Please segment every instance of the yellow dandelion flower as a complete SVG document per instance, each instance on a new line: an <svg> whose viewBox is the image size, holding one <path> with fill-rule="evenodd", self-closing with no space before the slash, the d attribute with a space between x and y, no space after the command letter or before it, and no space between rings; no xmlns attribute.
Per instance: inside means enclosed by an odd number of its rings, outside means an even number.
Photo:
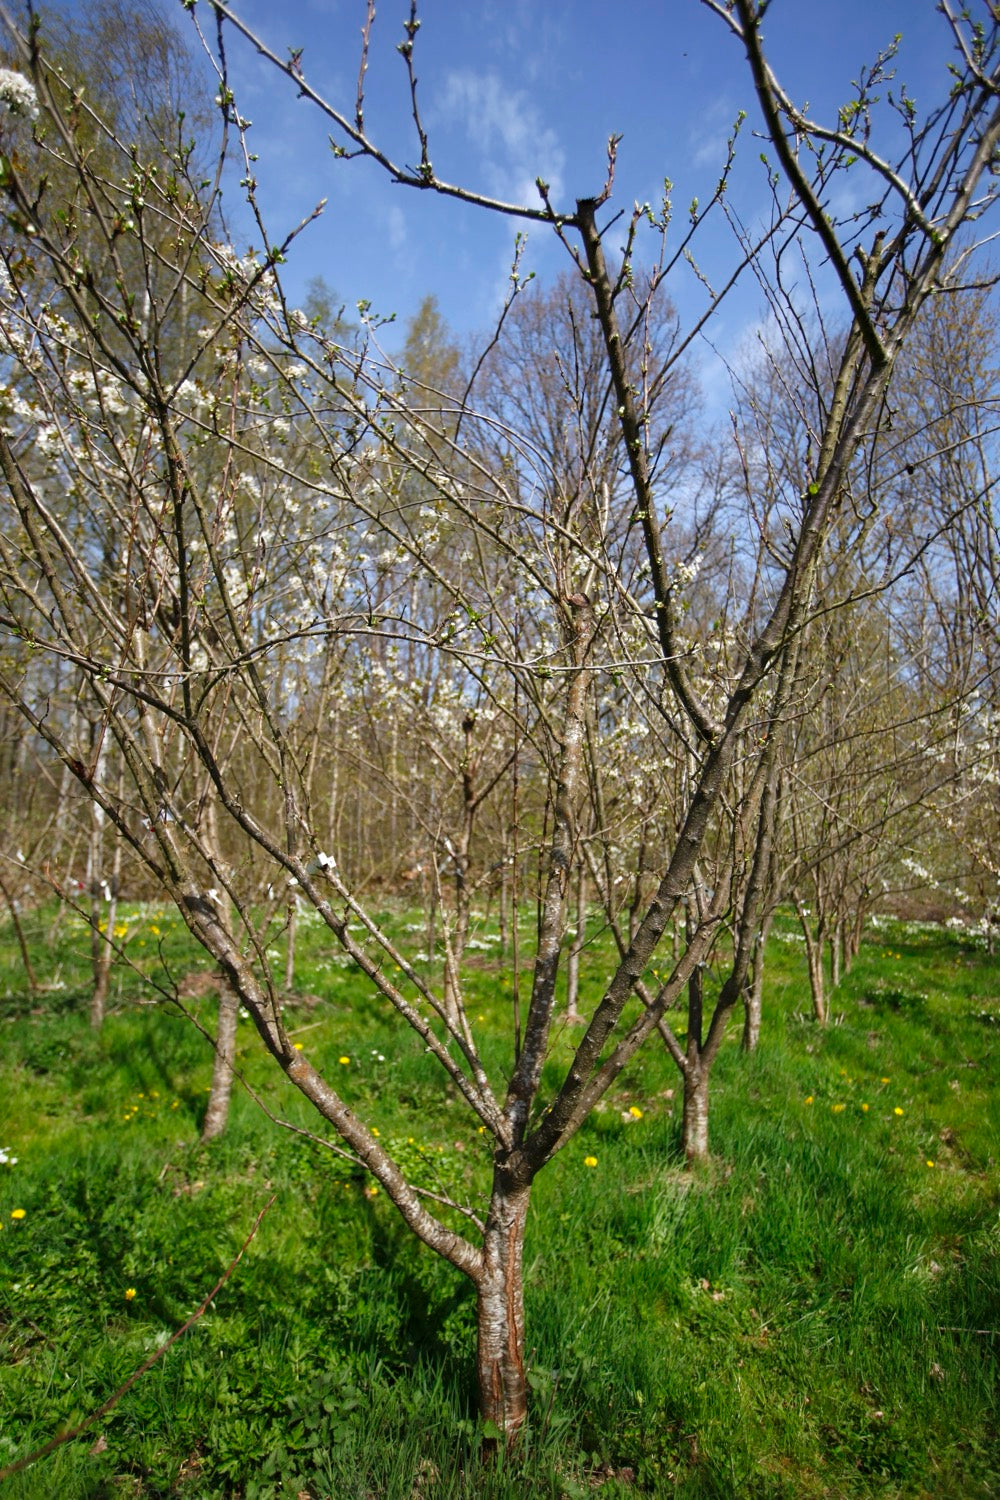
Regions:
<svg viewBox="0 0 1000 1500"><path fill-rule="evenodd" d="M299 1051L303 1050L303 1044L299 1043L294 1044L294 1050Z"/></svg>
<svg viewBox="0 0 1000 1500"><path fill-rule="evenodd" d="M933 1160L927 1158L926 1163L927 1168L933 1168L935 1164Z"/></svg>
<svg viewBox="0 0 1000 1500"><path fill-rule="evenodd" d="M589 1155L584 1158L584 1167L593 1168L597 1166L597 1157Z"/></svg>
<svg viewBox="0 0 1000 1500"><path fill-rule="evenodd" d="M888 1077L881 1077L879 1081L884 1085L889 1084L892 1080Z"/></svg>
<svg viewBox="0 0 1000 1500"><path fill-rule="evenodd" d="M345 1066L349 1065L351 1060L349 1056L343 1055L338 1058L338 1063Z"/></svg>
<svg viewBox="0 0 1000 1500"><path fill-rule="evenodd" d="M837 1113L843 1112L845 1108L845 1103L836 1103L831 1106L832 1112Z"/></svg>
<svg viewBox="0 0 1000 1500"><path fill-rule="evenodd" d="M903 1108L896 1106L893 1111L894 1115L899 1116L903 1116L904 1112Z"/></svg>
<svg viewBox="0 0 1000 1500"><path fill-rule="evenodd" d="M23 1220L26 1216L26 1210L22 1208L17 1208L11 1211L11 1218L14 1220Z"/></svg>
<svg viewBox="0 0 1000 1500"><path fill-rule="evenodd" d="M152 935L156 936L160 936L160 930L159 926L155 924L151 924L149 930Z"/></svg>
<svg viewBox="0 0 1000 1500"><path fill-rule="evenodd" d="M130 1301L134 1300L137 1294L136 1289L133 1287L125 1288L124 1297L126 1301Z"/></svg>
<svg viewBox="0 0 1000 1500"><path fill-rule="evenodd" d="M638 1106L633 1105L629 1107L628 1113L631 1117L637 1120L643 1118L643 1112Z"/></svg>
<svg viewBox="0 0 1000 1500"><path fill-rule="evenodd" d="M811 1095L806 1097L804 1101L805 1105L812 1105L814 1101L814 1097Z"/></svg>
<svg viewBox="0 0 1000 1500"><path fill-rule="evenodd" d="M869 1103L862 1103L861 1108L862 1112L869 1112Z"/></svg>

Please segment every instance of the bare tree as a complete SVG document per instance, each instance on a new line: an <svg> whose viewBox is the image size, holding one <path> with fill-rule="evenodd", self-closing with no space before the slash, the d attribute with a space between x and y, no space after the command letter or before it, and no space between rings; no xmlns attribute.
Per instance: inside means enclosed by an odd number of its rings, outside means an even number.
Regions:
<svg viewBox="0 0 1000 1500"><path fill-rule="evenodd" d="M952 302L931 302L890 392L894 421L880 448L877 478L894 494L907 493L901 528L891 538L897 566L900 553L912 552L917 564L892 598L889 612L895 652L929 725L919 781L923 808L932 815L913 835L900 878L903 884L929 883L938 903L954 909L994 945L1000 921L1000 802L997 791L1000 697L1000 514L997 497L1000 426L1000 373L996 358L997 316L987 285L977 285Z"/></svg>
<svg viewBox="0 0 1000 1500"><path fill-rule="evenodd" d="M409 72L421 160L413 171L390 160L365 132L363 92L346 114L321 98L300 71L254 43L329 120L343 153L366 156L403 184L548 226L562 239L600 333L626 487L605 508L558 512L485 459L497 423L470 398L459 407L407 400L370 327L345 346L286 303L276 272L289 240L252 258L209 241L210 206L175 152L169 173L142 172L111 133L121 166L95 181L75 123L87 109L68 100L33 31L21 39L24 78L6 98L42 114L30 145L4 157L8 212L31 241L31 260L10 258L3 290L5 321L24 332L17 353L37 401L0 439L6 494L0 552L0 624L40 656L71 661L126 771L123 792L66 720L54 721L31 668L0 671L0 689L135 851L249 1012L264 1046L335 1138L326 1144L373 1174L415 1235L472 1280L477 1300L479 1404L488 1433L514 1439L526 1415L522 1247L533 1182L687 993L688 1039L667 1041L685 1077L686 1140L693 1158L707 1152L708 1071L748 977L773 829L773 754L790 705L792 645L815 612L839 603L822 595L824 545L852 504L851 463L878 420L893 365L926 299L945 285L945 256L964 225L988 209L1000 132L1000 37L992 14L980 26L942 6L957 59L942 102L924 116L903 100L904 149L893 160L878 154L874 98L886 61L861 77L853 104L831 125L805 118L778 83L763 51L761 4L705 0L745 52L773 153L772 218L752 240L734 219L735 267L754 270L783 332L789 380L812 392L810 461L754 509L747 595L729 598L721 650L687 629L684 601L698 581L675 561L669 507L658 487L643 353L656 302L707 215L728 215L725 186L674 242L664 216L649 277L635 275L638 236L654 213L637 208L612 256L601 220L613 184L568 208L504 204L436 178L416 98L413 10L400 49ZM290 730L288 683L320 679L331 640L359 678L389 640L417 653L506 722L531 761L545 812L529 995L514 1024L507 1067L491 1077L459 988L446 997L383 930L323 832L338 822ZM264 872L295 885L382 1005L415 1033L492 1144L491 1181L479 1201L406 1173L344 1091L290 1041L256 894ZM668 765L642 750L651 796L679 774L675 829L654 855L616 964L557 1083L543 1088L581 837L599 827L587 734L609 681L637 719L633 737L672 747ZM91 280L67 221L32 193L22 152L59 153L76 181L115 276ZM834 278L850 328L815 342L781 272L787 256ZM180 369L165 365L159 343L195 290L205 306L200 333ZM110 558L96 555L59 500L69 481L116 542ZM728 922L737 934L732 965L709 1017L701 975ZM873 206L842 224L830 205L842 172L868 173ZM243 151L243 127L220 53L219 95L225 131ZM36 474L26 456L43 422L58 433L52 469ZM380 558L390 549L413 586L383 591ZM699 323L672 343L672 368L720 302L711 294ZM218 3L219 32L248 31L236 13ZM409 604L433 591L448 604L432 617ZM457 568L441 538L469 537ZM205 787L219 816L217 835L206 816ZM676 941L665 975L659 967L669 933Z"/></svg>

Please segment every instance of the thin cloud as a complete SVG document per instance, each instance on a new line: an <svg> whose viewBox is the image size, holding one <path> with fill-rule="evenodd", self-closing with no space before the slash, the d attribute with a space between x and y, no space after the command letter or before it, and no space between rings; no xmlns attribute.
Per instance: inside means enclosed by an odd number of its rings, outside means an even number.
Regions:
<svg viewBox="0 0 1000 1500"><path fill-rule="evenodd" d="M693 149L691 160L693 166L699 168L716 164L720 169L725 165L728 143L733 134L738 109L727 100L720 99L707 106L700 117L697 127L690 132L689 139Z"/></svg>
<svg viewBox="0 0 1000 1500"><path fill-rule="evenodd" d="M386 211L386 226L390 247L395 251L401 250L406 246L408 239L408 233L406 216L398 205L392 203Z"/></svg>
<svg viewBox="0 0 1000 1500"><path fill-rule="evenodd" d="M542 177L550 186L553 199L560 199L564 187L565 154L554 130L543 124L538 111L522 91L508 88L495 73L480 73L467 69L450 72L434 111L442 121L459 126L478 150L485 166L489 193L533 206L540 202L535 178Z"/></svg>

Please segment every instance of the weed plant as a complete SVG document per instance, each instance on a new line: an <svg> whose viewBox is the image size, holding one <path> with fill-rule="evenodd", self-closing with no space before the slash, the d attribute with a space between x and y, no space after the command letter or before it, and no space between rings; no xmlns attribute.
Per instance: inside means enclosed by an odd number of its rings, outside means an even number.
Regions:
<svg viewBox="0 0 1000 1500"><path fill-rule="evenodd" d="M87 1025L86 936L74 920L39 911L31 920L38 974L58 988L28 997L9 927L0 941L0 1468L95 1411L198 1307L243 1243L261 1206L275 1196L254 1240L208 1311L96 1425L3 1485L7 1497L327 1497L356 1500L673 1495L688 1497L985 1497L1000 1493L997 1411L1000 1293L999 966L969 940L935 927L886 922L872 929L834 999L835 1022L821 1032L809 1018L805 965L790 923L778 923L769 954L764 1026L757 1054L741 1055L736 1025L713 1077L711 1168L691 1175L679 1160L679 1079L665 1051L649 1049L536 1187L527 1243L527 1308L533 1415L520 1451L483 1471L474 1411L472 1289L413 1240L373 1185L319 1146L278 1127L246 1092L237 1091L228 1134L206 1148L197 1139L212 1062L206 1041L159 993L198 962L175 918L146 907L125 912L123 941L135 964L116 966L113 1011L99 1035ZM418 1044L401 1035L312 929L302 932L291 1028L399 1152L434 1181L475 1187L489 1172L484 1146ZM473 972L472 1005L498 1063L507 1045L511 978L488 953ZM269 1112L309 1129L315 1125L246 1028L238 1066ZM596 942L587 983L598 985L608 958ZM407 914L382 913L406 941ZM210 997L191 1003L210 1027Z"/></svg>

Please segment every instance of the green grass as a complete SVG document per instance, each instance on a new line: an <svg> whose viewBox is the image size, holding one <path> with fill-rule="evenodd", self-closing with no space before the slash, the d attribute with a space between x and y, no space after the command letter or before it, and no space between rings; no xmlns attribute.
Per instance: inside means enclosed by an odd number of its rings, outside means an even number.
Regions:
<svg viewBox="0 0 1000 1500"><path fill-rule="evenodd" d="M141 971L116 970L113 1011L99 1036L86 1023L86 948L80 928L44 913L30 923L41 977L65 987L26 998L10 929L0 929L0 1143L19 1159L0 1174L0 1468L96 1409L199 1304L232 1259L270 1195L276 1198L248 1252L208 1312L99 1423L2 1487L7 1496L369 1497L676 1496L695 1497L987 1497L1000 1491L996 1371L1000 1348L999 993L997 961L942 930L893 924L872 931L832 1003L837 1022L821 1033L809 1020L803 956L780 921L772 944L761 1050L741 1056L735 1026L713 1076L711 1168L691 1177L678 1154L679 1079L663 1047L651 1048L536 1184L527 1242L527 1329L534 1405L522 1451L483 1473L472 1399L473 1305L469 1286L412 1239L388 1203L345 1163L277 1126L240 1090L227 1137L204 1149L196 1139L212 1062L204 1039L148 986L163 962L176 977L197 964L175 920L147 909L134 915L126 942ZM314 928L303 929L299 986L315 998L290 1014L302 1044L424 1178L471 1191L488 1179L484 1142L417 1042L403 1036ZM484 956L472 982L472 1008L497 1063L506 1058L510 979ZM270 1111L301 1125L318 1125L241 1024L240 1065ZM597 984L610 959L597 945L588 982ZM191 1003L210 1022L211 999Z"/></svg>

